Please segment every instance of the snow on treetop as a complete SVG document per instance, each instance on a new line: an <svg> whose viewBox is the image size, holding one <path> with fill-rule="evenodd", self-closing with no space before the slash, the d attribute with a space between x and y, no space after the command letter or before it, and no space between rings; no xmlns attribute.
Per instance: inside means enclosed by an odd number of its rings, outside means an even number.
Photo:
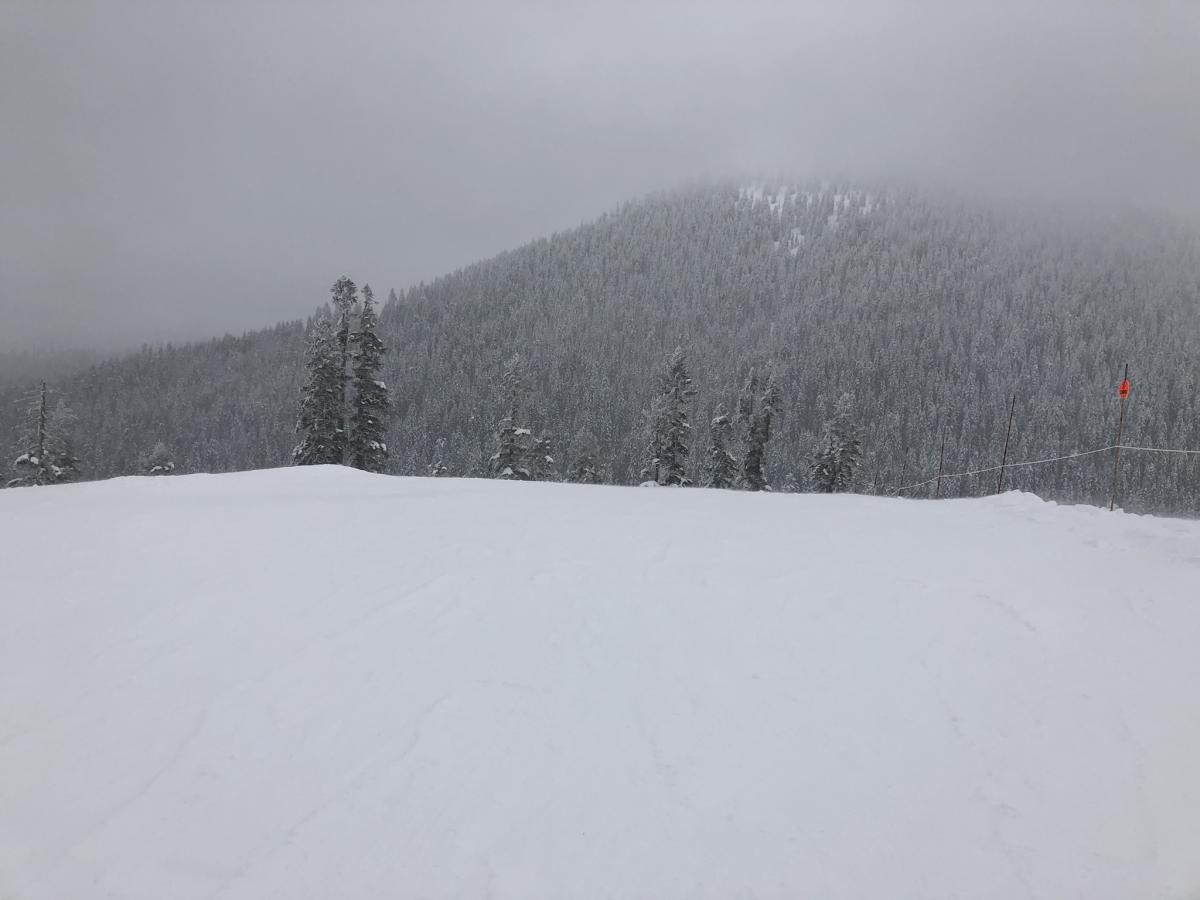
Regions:
<svg viewBox="0 0 1200 900"><path fill-rule="evenodd" d="M879 197L871 191L855 189L837 189L828 184L823 184L817 188L788 185L769 186L758 182L737 188L738 201L747 202L752 207L765 202L770 212L775 213L782 221L787 210L798 212L828 200L830 212L826 223L831 227L836 227L841 217L853 210L864 215L871 213L879 204Z"/></svg>

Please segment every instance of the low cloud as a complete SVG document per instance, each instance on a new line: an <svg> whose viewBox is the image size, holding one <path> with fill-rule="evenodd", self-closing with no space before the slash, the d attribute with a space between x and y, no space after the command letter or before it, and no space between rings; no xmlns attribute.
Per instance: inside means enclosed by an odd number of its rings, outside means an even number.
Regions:
<svg viewBox="0 0 1200 900"><path fill-rule="evenodd" d="M598 214L625 199L699 177L753 172L914 180L1055 202L1081 199L1161 208L1193 218L1200 214L1200 105L1200 6L1189 3L526 3L106 2L33 3L7 4L0 13L0 104L6 135L0 146L4 177L0 207L0 345L118 346L236 331L306 314L323 300L328 284L344 272L383 291L413 283Z"/></svg>

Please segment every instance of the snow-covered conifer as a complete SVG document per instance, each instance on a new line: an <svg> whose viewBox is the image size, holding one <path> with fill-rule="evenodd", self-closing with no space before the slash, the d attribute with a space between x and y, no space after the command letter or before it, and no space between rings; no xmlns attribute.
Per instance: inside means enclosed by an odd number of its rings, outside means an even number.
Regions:
<svg viewBox="0 0 1200 900"><path fill-rule="evenodd" d="M648 417L648 455L642 477L664 485L683 486L692 484L687 472L689 452L690 424L686 407L695 394L682 347L676 347L660 382L659 392L653 400Z"/></svg>
<svg viewBox="0 0 1200 900"><path fill-rule="evenodd" d="M496 437L496 450L489 462L490 471L494 477L509 480L531 480L532 476L528 466L528 448L527 443L530 436L529 429L514 425L512 415L506 415L497 426Z"/></svg>
<svg viewBox="0 0 1200 900"><path fill-rule="evenodd" d="M735 486L738 473L738 462L730 449L733 433L732 422L726 413L723 405L718 405L714 413L710 428L711 441L709 455L706 485L715 488L730 488Z"/></svg>
<svg viewBox="0 0 1200 900"><path fill-rule="evenodd" d="M547 434L543 433L535 437L531 436L528 442L527 461L527 467L532 480L554 480L556 462L553 455L553 441Z"/></svg>
<svg viewBox="0 0 1200 900"><path fill-rule="evenodd" d="M75 452L75 428L77 417L60 396L49 419L49 440L47 453L56 483L62 483L74 480L79 474L80 461Z"/></svg>
<svg viewBox="0 0 1200 900"><path fill-rule="evenodd" d="M745 450L743 458L741 478L743 485L750 491L760 491L768 488L765 467L766 445L770 437L772 420L778 405L778 390L770 373L762 379L752 371L739 404L739 413L745 433Z"/></svg>
<svg viewBox="0 0 1200 900"><path fill-rule="evenodd" d="M49 406L50 390L43 381L29 399L24 426L19 436L18 452L12 466L16 476L7 483L9 487L45 485L69 482L77 476L80 463L74 452L74 425L77 417L60 397L52 410Z"/></svg>
<svg viewBox="0 0 1200 900"><path fill-rule="evenodd" d="M586 484L597 484L606 481L599 459L598 443L593 433L585 428L580 428L572 442L571 459L566 475L568 481Z"/></svg>
<svg viewBox="0 0 1200 900"><path fill-rule="evenodd" d="M343 382L338 347L334 336L333 323L323 315L313 323L307 353L308 376L302 391L300 409L296 429L301 438L293 451L293 461L299 465L339 464L343 462L346 439L344 429Z"/></svg>
<svg viewBox="0 0 1200 900"><path fill-rule="evenodd" d="M339 375L338 392L340 416L340 430L348 439L348 416L351 355L351 338L354 316L357 303L357 289L355 283L347 277L343 276L337 280L331 288L332 301L334 314L333 337L336 349ZM342 458L338 462L345 462L345 450Z"/></svg>
<svg viewBox="0 0 1200 900"><path fill-rule="evenodd" d="M142 474L153 476L165 475L173 473L176 467L173 454L165 444L160 441L155 444L151 450L144 454L139 462L139 468Z"/></svg>
<svg viewBox="0 0 1200 900"><path fill-rule="evenodd" d="M827 493L842 492L850 489L861 455L861 443L858 426L853 420L854 396L850 393L844 393L836 402L833 417L825 423L822 437L812 457L809 473L815 491Z"/></svg>
<svg viewBox="0 0 1200 900"><path fill-rule="evenodd" d="M445 461L447 454L447 446L446 439L443 437L437 439L432 462L427 466L427 474L432 477L440 477L446 475L448 471L448 467Z"/></svg>
<svg viewBox="0 0 1200 900"><path fill-rule="evenodd" d="M362 301L356 329L351 334L353 384L354 388L348 442L350 466L371 472L383 472L388 459L388 449L386 443L386 420L389 409L388 388L379 378L385 348L377 333L377 320L370 285L363 285Z"/></svg>
<svg viewBox="0 0 1200 900"><path fill-rule="evenodd" d="M495 436L496 450L489 461L489 469L493 477L509 480L529 480L533 477L529 467L530 453L533 442L531 429L516 423L526 394L526 378L524 362L518 353L506 362L500 381L501 402L505 412L497 427Z"/></svg>

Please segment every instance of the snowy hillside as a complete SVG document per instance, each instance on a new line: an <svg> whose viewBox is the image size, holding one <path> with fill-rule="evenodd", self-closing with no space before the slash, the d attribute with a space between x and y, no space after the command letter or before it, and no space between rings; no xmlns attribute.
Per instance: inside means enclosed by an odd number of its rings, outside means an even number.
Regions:
<svg viewBox="0 0 1200 900"><path fill-rule="evenodd" d="M533 898L1197 898L1200 890L1200 524L1049 505L1029 495L939 502L377 477L347 469L318 468L109 482L0 492L0 898L7 900L458 897Z"/></svg>
<svg viewBox="0 0 1200 900"><path fill-rule="evenodd" d="M1116 431L1118 386L1127 363L1134 383L1123 431L1130 445L1168 449L1200 449L1200 397L1195 378L1200 354L1200 228L1154 215L1076 216L1051 204L999 203L887 184L759 180L705 184L645 197L581 225L397 292L380 309L379 334L387 349L380 374L398 414L388 423L389 474L422 475L441 465L450 476L487 476L496 426L509 412L502 376L516 354L528 373L522 425L551 438L560 478L592 458L602 481L631 485L643 480L645 415L673 349L682 343L697 393L689 410L694 448L708 450L716 405L735 411L751 371L770 371L781 397L765 457L766 479L776 490L805 479L810 455L838 398L851 391L864 445L859 487L894 488L947 472L994 467L1001 456L1011 396L1017 394L1010 460L1042 459L1109 446ZM204 343L147 349L50 382L73 411L81 478L140 474L139 462L161 441L182 473L263 469L290 464L314 319ZM1121 503L1138 512L1198 514L1195 456L1131 451L1121 460ZM1011 471L1007 485L1062 502L1107 503L1112 486L1109 459L1100 455ZM0 381L0 435L12 439L22 427L31 380ZM955 479L944 490L967 497L987 493L994 479ZM341 271L313 285L304 311L330 300L329 287ZM695 453L690 478L700 481L705 456Z"/></svg>

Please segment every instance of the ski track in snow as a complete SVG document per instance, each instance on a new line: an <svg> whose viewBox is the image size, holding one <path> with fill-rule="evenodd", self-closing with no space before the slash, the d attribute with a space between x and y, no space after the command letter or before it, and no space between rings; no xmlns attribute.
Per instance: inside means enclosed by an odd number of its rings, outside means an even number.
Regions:
<svg viewBox="0 0 1200 900"><path fill-rule="evenodd" d="M1029 495L942 501L389 478L323 467L226 475L138 479L0 492L0 541L10 562L0 576L0 900L87 898L563 897L680 898L1197 898L1200 890L1200 709L1193 697L1200 680L1200 523L1051 505Z"/></svg>

